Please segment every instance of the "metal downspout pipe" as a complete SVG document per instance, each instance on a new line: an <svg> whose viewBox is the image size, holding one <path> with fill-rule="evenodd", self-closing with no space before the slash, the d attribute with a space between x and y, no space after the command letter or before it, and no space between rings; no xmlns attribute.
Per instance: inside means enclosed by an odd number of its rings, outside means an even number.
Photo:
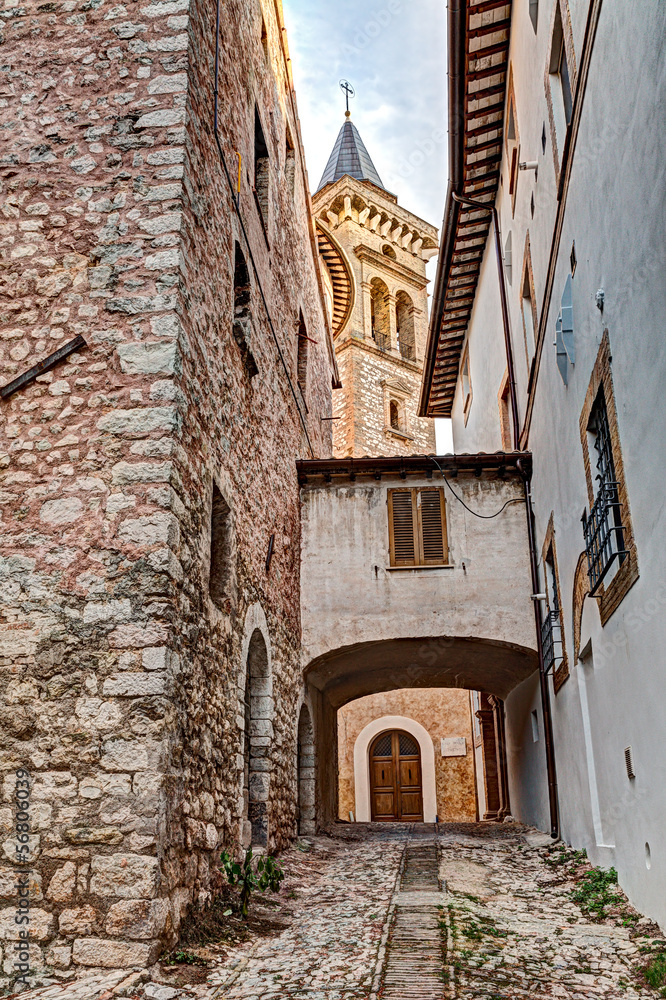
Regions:
<svg viewBox="0 0 666 1000"><path fill-rule="evenodd" d="M519 459L516 463L522 477L525 496L531 578L538 658L548 784L551 836L555 839L559 837L559 820L556 766L553 737L552 716L547 674L545 670L541 629L541 617L539 603L536 596L540 591L534 515L531 496L531 478ZM512 434L514 451L520 451L520 438L515 373L501 241L498 213L495 206L472 200L453 192L452 197L455 202L491 214L493 223L507 366L512 422Z"/></svg>

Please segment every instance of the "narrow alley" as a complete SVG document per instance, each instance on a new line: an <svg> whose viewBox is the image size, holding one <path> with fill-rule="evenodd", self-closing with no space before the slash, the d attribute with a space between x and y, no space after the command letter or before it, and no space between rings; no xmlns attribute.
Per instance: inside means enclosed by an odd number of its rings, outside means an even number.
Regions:
<svg viewBox="0 0 666 1000"><path fill-rule="evenodd" d="M6 1L0 14L3 79L0 110L0 997L6 1000L666 1000L666 348L666 243L666 3L646 0L58 0Z"/></svg>
<svg viewBox="0 0 666 1000"><path fill-rule="evenodd" d="M106 972L20 994L23 1000L110 1000L116 996L143 1000L400 1000L559 998L571 1000L662 996L646 984L644 972L650 953L663 953L663 938L656 926L634 912L617 886L601 889L595 878L579 878L590 866L577 854L523 825L491 824L338 825L332 835L301 839L281 858L286 875L277 903L262 899L252 906L273 913L272 930L255 935L227 952L224 945L193 950L208 960L207 966L157 964L149 970ZM202 980L183 983L182 969ZM605 916L599 916L599 901L606 902Z"/></svg>

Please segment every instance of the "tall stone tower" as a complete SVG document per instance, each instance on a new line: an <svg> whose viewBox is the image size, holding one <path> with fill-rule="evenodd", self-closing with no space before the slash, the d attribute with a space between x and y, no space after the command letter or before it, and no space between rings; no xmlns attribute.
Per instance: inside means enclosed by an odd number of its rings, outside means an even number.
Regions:
<svg viewBox="0 0 666 1000"><path fill-rule="evenodd" d="M434 421L416 416L428 322L426 261L438 251L437 229L398 205L396 196L386 190L348 111L313 201L315 220L342 388L333 395L333 444L336 457L427 453L435 450Z"/></svg>

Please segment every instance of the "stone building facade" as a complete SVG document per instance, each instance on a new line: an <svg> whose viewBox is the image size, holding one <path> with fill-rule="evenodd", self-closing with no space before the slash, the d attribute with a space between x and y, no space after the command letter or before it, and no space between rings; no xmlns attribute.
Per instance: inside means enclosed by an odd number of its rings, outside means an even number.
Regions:
<svg viewBox="0 0 666 1000"><path fill-rule="evenodd" d="M215 6L198 0L157 0L125 7L70 1L5 11L3 61L9 70L2 93L0 359L3 386L65 345L67 357L3 397L0 412L1 739L3 856L0 875L5 973L11 974L17 861L31 864L31 965L146 965L174 935L187 905L207 899L210 866L223 846L251 839L277 849L296 833L298 740L306 787L312 728L300 678L299 497L295 458L330 455L331 385L337 382L280 5L232 2L219 7L219 150L214 130ZM16 856L15 795L18 769L29 771L30 819L29 855Z"/></svg>
<svg viewBox="0 0 666 1000"><path fill-rule="evenodd" d="M302 663L315 718L317 741L317 818L323 824L338 816L349 821L351 765L354 760L354 819L358 818L356 775L366 784L373 749L367 740L360 745L359 736L369 723L375 726L371 738L388 731L402 731L418 740L423 767L428 746L434 775L435 755L441 756L441 739L466 738L464 758L443 765L460 783L442 812L451 818L455 802L462 804L458 818L471 816L469 776L474 771L470 691L484 693L473 709L491 708L483 723L487 736L479 752L477 774L497 795L480 817L503 817L510 811L505 786L504 702L532 676L537 664L521 469L530 471L530 456L519 452L474 455L349 458L299 462L302 508ZM417 509L439 507L443 526L440 550L422 559L415 543L409 556L405 530L398 550L395 543L396 496L411 501L415 542L423 535ZM439 811L434 793L428 813L425 780L423 790L424 817L433 822Z"/></svg>
<svg viewBox="0 0 666 1000"><path fill-rule="evenodd" d="M426 453L435 451L434 422L417 417L418 399L428 321L426 261L437 252L437 229L397 204L397 197L386 190L350 117L344 122L313 201L332 321L342 388L334 393L334 453L341 457Z"/></svg>

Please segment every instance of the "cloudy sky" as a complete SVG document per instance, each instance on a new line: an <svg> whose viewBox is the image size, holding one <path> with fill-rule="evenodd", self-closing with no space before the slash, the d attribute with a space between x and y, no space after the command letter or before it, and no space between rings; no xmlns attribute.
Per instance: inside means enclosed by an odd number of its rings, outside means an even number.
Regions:
<svg viewBox="0 0 666 1000"><path fill-rule="evenodd" d="M353 119L383 182L409 210L440 228L446 190L447 167L446 106L446 6L443 0L284 0L284 10L311 189L316 189L344 118L345 103L338 82L347 78L357 91L350 104ZM451 449L444 425L438 428L438 451ZM432 261L428 269L429 277L434 278L436 262Z"/></svg>
<svg viewBox="0 0 666 1000"><path fill-rule="evenodd" d="M439 227L443 210L446 179L446 99L445 2L439 0L283 0L311 187L316 188L344 118L344 97L339 88L340 78L347 78L355 88L357 96L350 102L352 117L384 183L407 208Z"/></svg>

